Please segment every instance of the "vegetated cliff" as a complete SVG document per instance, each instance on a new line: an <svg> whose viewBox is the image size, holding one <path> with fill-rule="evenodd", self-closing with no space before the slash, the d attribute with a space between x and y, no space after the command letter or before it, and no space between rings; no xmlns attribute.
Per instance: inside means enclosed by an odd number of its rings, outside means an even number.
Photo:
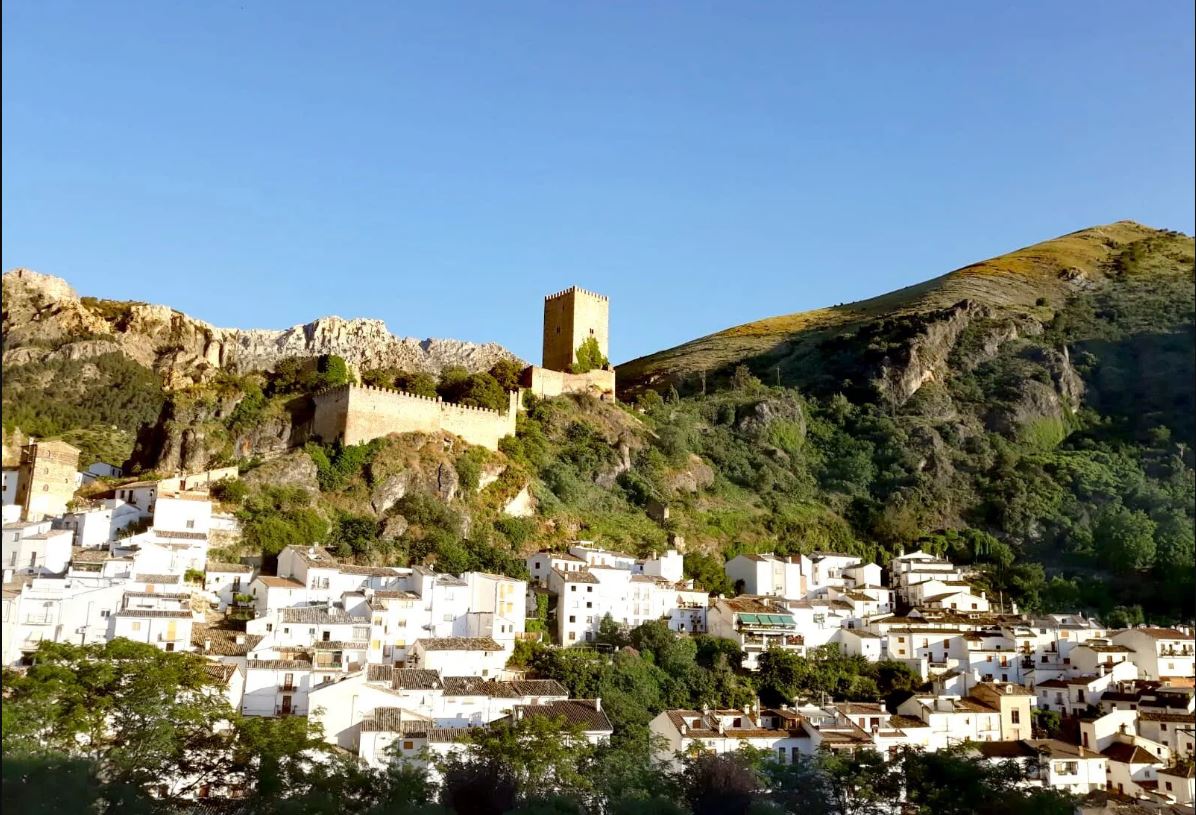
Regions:
<svg viewBox="0 0 1196 815"><path fill-rule="evenodd" d="M204 441L203 426L234 411L239 396L223 388L219 404L184 397L161 412L167 395L274 368L286 359L340 356L358 371L380 368L436 373L454 367L477 373L514 356L496 343L477 344L449 339L418 339L394 337L380 320L327 317L283 330L249 330L218 328L166 306L82 297L63 279L18 268L3 275L4 424L6 436L17 428L36 436L61 436L83 444L86 456L124 461L140 432L139 463L165 468L200 466L216 451ZM290 438L290 417L278 412L275 423L231 440L230 455L268 455Z"/></svg>

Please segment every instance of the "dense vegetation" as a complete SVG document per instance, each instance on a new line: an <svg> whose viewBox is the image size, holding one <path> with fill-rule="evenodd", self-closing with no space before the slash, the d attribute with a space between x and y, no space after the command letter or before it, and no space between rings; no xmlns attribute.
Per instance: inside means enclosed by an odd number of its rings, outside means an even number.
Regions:
<svg viewBox="0 0 1196 815"><path fill-rule="evenodd" d="M18 428L27 435L43 438L62 437L82 450L82 467L99 460L121 464L132 450L134 436L140 427L155 420L163 402L162 383L156 374L120 353L114 352L87 359L53 359L29 364L5 366L3 381L3 424L5 435Z"/></svg>
<svg viewBox="0 0 1196 815"><path fill-rule="evenodd" d="M25 813L79 812L168 813L187 811L183 798L207 786L214 794L235 787L244 796L227 811L267 815L297 813L492 815L606 812L628 815L850 814L878 812L904 793L911 815L1014 812L1071 813L1073 803L1066 795L1017 787L1026 769L1016 765L995 767L971 757L965 748L932 754L907 750L888 763L868 751L853 756L824 754L793 764L779 764L769 755L746 749L728 756L690 755L676 768L649 762L650 745L641 721L665 703L728 702L736 696L693 692L729 681L719 648L675 638L651 625L630 635L643 651L621 651L609 659L574 650L536 653L542 672L572 682L571 691L599 690L617 732L609 745L591 746L564 722L539 718L505 721L473 733L464 753L438 760L439 783L414 766L399 764L374 772L328 746L305 718L246 718L235 714L217 692L201 657L122 640L95 647L44 643L28 673L4 672L3 732L5 809ZM688 678L673 679L674 668Z"/></svg>

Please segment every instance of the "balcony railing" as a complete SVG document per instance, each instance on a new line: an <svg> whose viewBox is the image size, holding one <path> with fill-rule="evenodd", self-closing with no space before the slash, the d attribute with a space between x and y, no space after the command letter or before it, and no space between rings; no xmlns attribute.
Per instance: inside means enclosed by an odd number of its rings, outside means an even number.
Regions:
<svg viewBox="0 0 1196 815"><path fill-rule="evenodd" d="M54 623L54 617L51 615L42 614L44 615L27 615L24 620L23 624L30 625L50 625Z"/></svg>
<svg viewBox="0 0 1196 815"><path fill-rule="evenodd" d="M284 693L293 693L299 690L298 686L292 685L282 684L278 686L278 691Z"/></svg>

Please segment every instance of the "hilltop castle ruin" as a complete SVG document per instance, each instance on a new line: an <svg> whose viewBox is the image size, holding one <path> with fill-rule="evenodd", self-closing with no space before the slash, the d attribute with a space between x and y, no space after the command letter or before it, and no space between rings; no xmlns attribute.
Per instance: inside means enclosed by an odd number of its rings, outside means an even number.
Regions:
<svg viewBox="0 0 1196 815"><path fill-rule="evenodd" d="M344 385L315 393L310 437L324 443L359 444L394 433L443 431L457 435L469 443L497 451L500 438L515 434L516 414L520 407L520 392L510 391L507 412L467 406L396 390L362 385ZM592 337L604 359L608 353L609 298L574 286L544 298L543 366L529 366L520 373L521 388L543 398L569 393L590 393L613 402L615 396L615 372L609 364L583 373L572 373L580 346Z"/></svg>

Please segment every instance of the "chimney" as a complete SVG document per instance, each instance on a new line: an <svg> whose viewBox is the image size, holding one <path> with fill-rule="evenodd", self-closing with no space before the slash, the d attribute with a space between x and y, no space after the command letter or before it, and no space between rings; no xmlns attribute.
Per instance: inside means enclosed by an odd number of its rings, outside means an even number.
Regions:
<svg viewBox="0 0 1196 815"><path fill-rule="evenodd" d="M246 634L237 634L235 640L236 644L241 645L246 643Z"/></svg>
<svg viewBox="0 0 1196 815"><path fill-rule="evenodd" d="M601 703L601 699L597 696L594 701L595 710L599 712L602 710Z"/></svg>
<svg viewBox="0 0 1196 815"><path fill-rule="evenodd" d="M204 649L205 653L211 651L211 639L204 639Z"/></svg>

